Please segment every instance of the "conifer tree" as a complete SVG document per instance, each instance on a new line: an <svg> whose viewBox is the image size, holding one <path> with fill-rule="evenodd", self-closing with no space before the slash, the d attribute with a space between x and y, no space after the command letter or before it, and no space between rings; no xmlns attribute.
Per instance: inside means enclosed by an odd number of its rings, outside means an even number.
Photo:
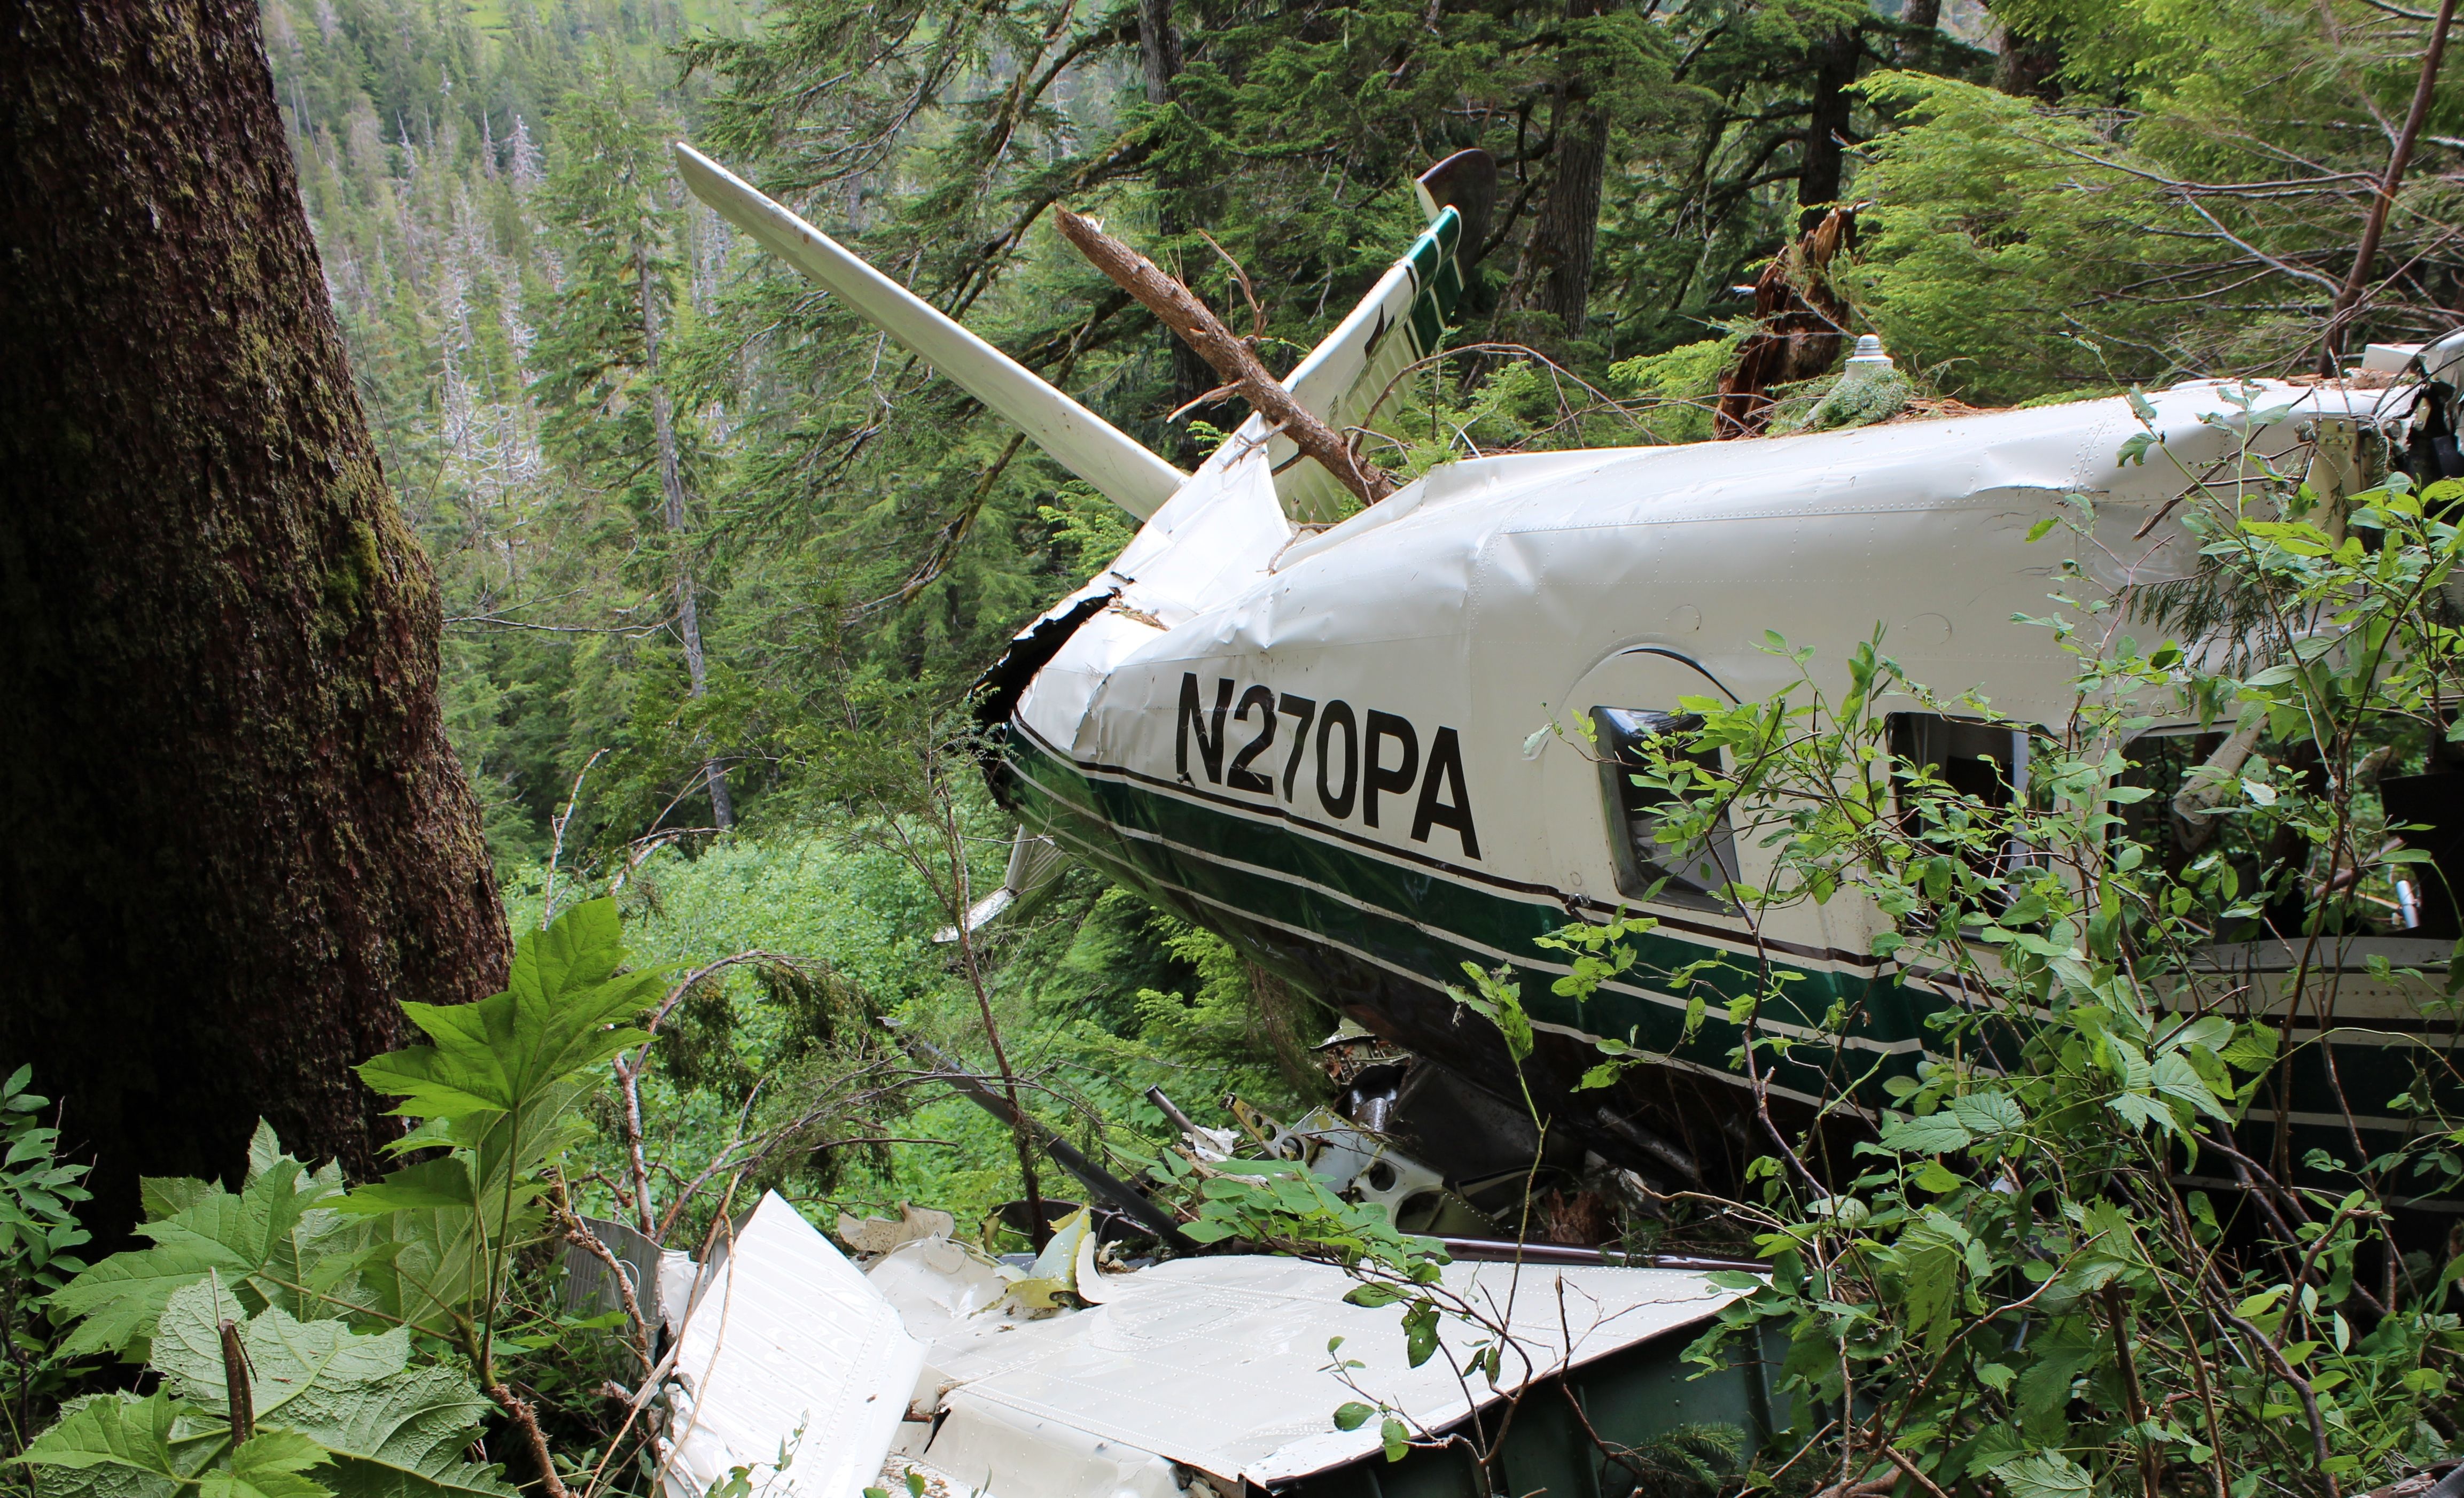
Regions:
<svg viewBox="0 0 2464 1498"><path fill-rule="evenodd" d="M644 550L664 558L690 699L704 697L708 684L695 537L688 487L692 458L662 354L676 322L677 193L653 101L640 95L613 57L556 116L559 141L547 182L545 212L562 251L562 280L542 334L539 393L549 408L547 432L553 449L581 483L615 497L650 540ZM729 781L721 760L710 757L700 766L714 826L725 829L735 820Z"/></svg>
<svg viewBox="0 0 2464 1498"><path fill-rule="evenodd" d="M0 937L11 957L0 989L0 1072L31 1061L43 1090L65 1100L64 1137L95 1155L96 1225L108 1236L137 1219L139 1177L235 1173L260 1113L296 1148L368 1174L396 1129L350 1068L406 1038L403 1002L453 1002L488 995L504 978L508 936L472 796L447 742L437 696L439 608L433 577L385 482L364 423L277 115L253 0L39 0L0 23L0 104L12 123L0 162L0 239L11 274L0 339L0 694L12 732L0 764Z"/></svg>

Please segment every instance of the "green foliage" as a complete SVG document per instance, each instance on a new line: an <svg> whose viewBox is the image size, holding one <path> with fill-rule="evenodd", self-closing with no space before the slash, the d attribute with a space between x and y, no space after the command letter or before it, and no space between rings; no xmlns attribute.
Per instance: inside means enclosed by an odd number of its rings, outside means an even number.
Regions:
<svg viewBox="0 0 2464 1498"><path fill-rule="evenodd" d="M76 1251L90 1240L75 1211L89 1196L80 1184L87 1167L60 1160L58 1132L42 1121L51 1100L28 1090L32 1068L22 1066L0 1084L0 1410L7 1417L7 1451L19 1450L50 1401L57 1398L75 1376L74 1356L40 1314L42 1301L87 1267Z"/></svg>
<svg viewBox="0 0 2464 1498"><path fill-rule="evenodd" d="M157 1323L174 1292L212 1275L253 1313L273 1307L310 1316L354 1269L346 1245L351 1233L332 1207L342 1189L338 1166L312 1174L298 1162L277 1153L269 1128L259 1125L247 1180L238 1194L212 1183L187 1179L148 1179L144 1199L152 1217L136 1230L155 1246L114 1253L77 1275L50 1299L53 1314L77 1321L64 1346L72 1354L107 1353L131 1361L145 1361Z"/></svg>
<svg viewBox="0 0 2464 1498"><path fill-rule="evenodd" d="M1887 73L1866 83L1867 96L1908 121L1881 140L1864 186L1878 197L1859 258L1842 280L1874 319L1895 355L1978 405L2011 402L2052 389L2113 381L2117 369L2145 370L2138 344L2189 335L2197 308L2139 308L2111 295L2145 269L2142 222L2175 223L2159 191L2128 170L2141 165L2077 118L2040 113L2026 100L1952 79Z"/></svg>
<svg viewBox="0 0 2464 1498"><path fill-rule="evenodd" d="M1381 1272L1405 1285L1433 1283L1445 1258L1437 1240L1397 1232L1383 1207L1348 1201L1333 1194L1314 1173L1299 1163L1245 1160L1221 1168L1202 1168L1168 1150L1157 1157L1152 1169L1164 1183L1195 1188L1197 1218L1183 1229L1193 1241L1203 1244L1232 1241L1323 1257L1366 1272ZM1398 1296L1382 1287L1357 1304L1392 1304ZM1427 1355L1424 1350L1413 1358L1416 1365Z"/></svg>
<svg viewBox="0 0 2464 1498"><path fill-rule="evenodd" d="M55 1469L44 1489L77 1498L168 1497L192 1487L206 1498L513 1498L495 1466L468 1462L463 1455L491 1408L464 1371L430 1361L414 1366L409 1331L363 1332L339 1319L297 1320L277 1308L252 1314L240 1300L208 1277L171 1293L160 1314L149 1361L165 1381L151 1396L100 1395L79 1400L29 1446L21 1461ZM229 1375L221 1328L239 1330L255 1422L250 1434L231 1429Z"/></svg>
<svg viewBox="0 0 2464 1498"><path fill-rule="evenodd" d="M507 991L469 1006L407 1006L431 1042L363 1064L363 1077L405 1098L398 1111L422 1121L395 1149L427 1157L346 1194L335 1168L310 1173L260 1126L241 1190L192 1179L146 1181L149 1247L117 1253L77 1275L50 1297L53 1316L74 1323L64 1346L145 1362L164 1381L152 1395L110 1394L76 1401L20 1460L54 1470L46 1490L103 1498L167 1498L190 1487L216 1498L513 1498L497 1468L463 1457L492 1409L527 1418L501 1398L500 1333L527 1313L517 1279L519 1255L539 1239L558 1160L585 1130L577 1109L609 1056L647 1038L629 1023L663 992L656 970L624 971L623 936L612 901L579 904L519 943ZM226 1327L238 1334L254 1430L233 1431Z"/></svg>
<svg viewBox="0 0 2464 1498"><path fill-rule="evenodd" d="M1989 703L1934 698L1871 643L1852 651L1839 686L1820 688L1811 650L1771 646L1804 675L1765 702L1684 701L1704 727L1664 752L1659 779L1688 806L1665 835L1697 838L1722 818L1772 852L1770 870L1728 893L1752 921L1806 901L1869 900L1891 924L1874 945L1903 970L1947 975L1979 1001L1937 1015L1927 1061L1843 1081L1840 1097L1883 1104L1881 1130L1824 1185L1810 1135L1757 1166L1759 1244L1771 1273L1722 1277L1745 1293L1693 1355L1716 1362L1771 1328L1786 1335L1785 1381L1808 1399L1871 1409L1854 1448L1883 1476L1882 1438L1946 1488L1989 1474L2013 1495L2134 1490L2167 1469L2240 1493L2261 1479L2310 1491L2321 1472L2354 1477L2443 1455L2452 1361L2464 1338L2445 1293L2456 1271L2401 1256L2390 1226L2401 1178L2456 1179L2453 1079L2431 1063L2404 1098L2352 1097L2351 1108L2418 1110L2427 1127L2373 1159L2313 1157L2281 1178L2232 1133L2291 1063L2277 1013L2302 1012L2333 976L2291 974L2263 1005L2236 1002L2209 944L2264 927L2274 939L2342 944L2372 930L2374 891L2420 864L2379 822L2363 761L2454 699L2464 657L2438 598L2458 552L2458 531L2401 482L2347 497L2309 493L2300 459L2243 451L2244 470L2184 467L2185 502L2211 565L2198 586L2234 591L2263 643L2233 678L2204 672L2214 636L2144 648L2128 634L2129 611L2066 566L2062 612L2042 622L2079 657L2079 696L2067 724L2032 730L2029 800L1963 791L1892 755L1884 707L1901 702L1997 722ZM2249 760L2204 852L2136 809L2155 794L2120 744L2188 702L2233 700L2326 775L2308 779ZM1753 1077L1792 1044L1756 1021L1787 992L1732 963L1747 1037L1732 1063ZM2219 1159L2253 1187L2239 1203L2215 1201L2184 1179ZM2250 433L2279 418L2230 389L2218 424ZM2444 1002L2430 980L2387 969L2432 1009ZM1726 751L1719 775L1685 770L1703 750ZM2291 620L2322 620L2326 634L2285 632Z"/></svg>
<svg viewBox="0 0 2464 1498"><path fill-rule="evenodd" d="M1741 337L1732 335L1685 344L1655 354L1638 357L1614 364L1609 372L1621 386L1652 408L1655 430L1668 442L1708 441L1714 434L1713 415L1721 374L1733 362Z"/></svg>

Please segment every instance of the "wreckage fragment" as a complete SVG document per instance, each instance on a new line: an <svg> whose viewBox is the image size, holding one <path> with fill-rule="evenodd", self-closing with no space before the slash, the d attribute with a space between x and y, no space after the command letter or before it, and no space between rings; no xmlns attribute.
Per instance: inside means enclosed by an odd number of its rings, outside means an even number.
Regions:
<svg viewBox="0 0 2464 1498"><path fill-rule="evenodd" d="M778 1498L855 1498L874 1481L924 1361L924 1345L910 1334L895 1309L844 1255L775 1192L766 1195L736 1235L725 1260L706 1270L682 1331L670 1399L661 1480L669 1498L700 1498L739 1469L758 1474L752 1486Z"/></svg>
<svg viewBox="0 0 2464 1498"><path fill-rule="evenodd" d="M1255 1254L1177 1259L1129 1272L1099 1272L1081 1214L1073 1245L1022 1275L938 1235L905 1242L860 1270L772 1194L742 1227L725 1263L707 1272L682 1335L665 1483L670 1498L698 1498L737 1469L779 1498L853 1498L891 1465L936 1489L1000 1498L1199 1498L1301 1481L1349 1491L1343 1472L1385 1458L1375 1424L1336 1429L1334 1410L1366 1395L1419 1431L1442 1432L1535 1388L1591 1379L1605 1439L1631 1443L1703 1414L1761 1426L1769 1411L1754 1369L1734 1370L1689 1384L1677 1357L1683 1340L1739 1294L1697 1272L1593 1266L1452 1264L1442 1271L1445 1290L1478 1304L1513 1340L1497 1385L1458 1376L1482 1333L1458 1323L1442 1328L1440 1355L1412 1367L1396 1309L1349 1303L1361 1280L1332 1264ZM1591 1441L1535 1414L1525 1464L1556 1467L1595 1461ZM1028 1311L1014 1291L1031 1282L1054 1311Z"/></svg>

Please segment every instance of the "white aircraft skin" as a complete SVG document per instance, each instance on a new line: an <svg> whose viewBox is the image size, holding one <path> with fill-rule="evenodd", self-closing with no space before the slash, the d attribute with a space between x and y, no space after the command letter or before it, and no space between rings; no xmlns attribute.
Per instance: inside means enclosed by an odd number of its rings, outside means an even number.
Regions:
<svg viewBox="0 0 2464 1498"><path fill-rule="evenodd" d="M1757 934L1712 899L1636 901L1622 892L1598 759L1578 735L1540 733L1603 707L1672 712L1685 695L1758 700L1796 679L1796 666L1767 649L1767 631L1815 650L1814 676L1836 701L1850 649L1883 626L1885 651L1940 694L1975 689L2010 718L2057 727L2072 715L2076 663L2047 628L2013 620L2057 611L2049 593L2164 582L2190 572L2198 549L2174 514L2140 529L2240 437L2200 418L2232 409L2214 382L2156 392L2148 424L2122 398L1791 437L1486 457L1450 463L1329 529L1330 480L1254 418L1162 501L1114 563L1027 629L987 678L986 713L1001 742L995 790L1030 829L1227 938L1369 1027L1512 1101L1518 1089L1496 1035L1446 994L1467 961L1516 966L1542 1043L1526 1073L1552 1114L1604 1156L1648 1169L1620 1122L1681 1137L1699 1157L1722 1154L1715 1117L1734 1114L1744 1081L1726 1059L1738 1041L1716 1002L1693 1043L1679 1046L1686 998L1655 988L1650 976L1713 953L1761 954L1805 973L1793 1017L1765 1011L1764 1028L1811 1043L1772 1073L1774 1096L1813 1104L1851 1074L1910 1070L1929 1039L1923 1018L1950 1001L1869 955L1888 919L1849 897L1770 913ZM1432 249L1451 250L1445 217L1286 384L1336 424L1359 423L1394 370L1429 343ZM2446 943L2374 936L2350 943L2337 1011L2339 1065L2365 1096L2431 1033L2410 991L2358 971L2370 952L2406 963L2444 960ZM1565 966L1532 938L1626 908L1659 917L1639 969L1582 1007L1547 992ZM869 295L790 238L826 239L682 146L688 182L715 207L875 317ZM2287 452L2321 418L2387 428L2409 407L2410 392L2264 385L2255 404L2291 408L2253 448ZM925 355L1099 486L1135 511L1157 488L1153 467L1113 450L1072 462L1021 403L945 348ZM1674 1053L1609 1094L1570 1091L1602 1035ZM2094 498L2094 533L2025 538L2075 493ZM1738 837L1739 876L1755 884L1771 852ZM1053 390L1074 426L1136 445ZM1844 1038L1814 1024L1837 998L1856 1015ZM2164 452L2126 464L2123 443L2152 427ZM2295 1124L2339 1124L2315 1098L2296 1096ZM2289 965L2282 954L2244 949L2230 959L2257 970Z"/></svg>

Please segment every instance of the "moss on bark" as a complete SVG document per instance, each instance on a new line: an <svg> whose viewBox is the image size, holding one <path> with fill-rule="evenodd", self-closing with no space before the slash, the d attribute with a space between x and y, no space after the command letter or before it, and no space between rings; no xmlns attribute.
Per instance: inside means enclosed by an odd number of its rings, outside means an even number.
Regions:
<svg viewBox="0 0 2464 1498"><path fill-rule="evenodd" d="M359 405L280 126L253 0L28 0L0 18L0 244L10 291L0 306L0 1068L33 1061L41 1090L65 1100L67 1135L98 1157L98 1224L108 1235L135 1218L138 1175L229 1174L261 1112L295 1149L366 1172L392 1127L348 1068L406 1040L402 1001L467 1002L500 983L509 943L471 791L445 739L437 693L440 608L429 568L385 483Z"/></svg>

